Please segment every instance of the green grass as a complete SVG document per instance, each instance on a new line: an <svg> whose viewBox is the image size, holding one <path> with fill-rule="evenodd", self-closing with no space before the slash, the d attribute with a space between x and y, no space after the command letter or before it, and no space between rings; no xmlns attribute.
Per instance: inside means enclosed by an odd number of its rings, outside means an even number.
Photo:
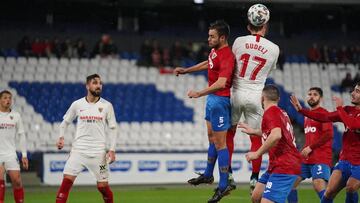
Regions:
<svg viewBox="0 0 360 203"><path fill-rule="evenodd" d="M212 191L212 187L206 186L197 187L185 186L113 186L112 188L114 195L115 203L205 203L213 193ZM57 187L47 187L31 187L25 188L25 203L54 203L57 189ZM103 202L101 197L95 186L93 187L83 187L75 186L71 192L67 203L101 203ZM220 203L235 203L250 202L250 198L248 188L244 186L240 186L229 196L225 197ZM306 186L299 189L299 202L312 203L318 203L319 201L317 196L310 186ZM7 188L5 203L14 203L11 188ZM343 190L337 197L334 202L337 203L344 202L345 195Z"/></svg>

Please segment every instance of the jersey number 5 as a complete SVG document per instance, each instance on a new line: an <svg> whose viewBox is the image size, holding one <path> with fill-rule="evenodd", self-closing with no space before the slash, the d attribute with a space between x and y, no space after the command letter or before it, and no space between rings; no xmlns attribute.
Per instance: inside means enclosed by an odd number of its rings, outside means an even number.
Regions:
<svg viewBox="0 0 360 203"><path fill-rule="evenodd" d="M257 56L253 56L252 59L254 61L258 62L258 65L255 67L250 75L250 80L255 80L257 75L261 69L265 66L266 62L266 59ZM241 55L240 60L240 62L241 60L243 65L240 72L240 77L244 78L248 65L250 57L250 54L244 53L246 54Z"/></svg>

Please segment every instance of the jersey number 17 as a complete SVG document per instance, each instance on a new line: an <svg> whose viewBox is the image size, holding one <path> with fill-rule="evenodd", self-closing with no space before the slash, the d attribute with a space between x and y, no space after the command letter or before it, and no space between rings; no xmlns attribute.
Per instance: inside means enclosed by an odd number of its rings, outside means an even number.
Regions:
<svg viewBox="0 0 360 203"><path fill-rule="evenodd" d="M258 56L253 56L252 59L253 61L258 62L258 64L253 70L250 75L250 80L255 80L257 75L261 69L265 66L266 62L266 59L262 58ZM242 54L240 58L240 61L242 61L242 67L240 71L240 77L244 78L245 76L246 71L248 67L248 65L250 58L250 54L244 53L246 54Z"/></svg>

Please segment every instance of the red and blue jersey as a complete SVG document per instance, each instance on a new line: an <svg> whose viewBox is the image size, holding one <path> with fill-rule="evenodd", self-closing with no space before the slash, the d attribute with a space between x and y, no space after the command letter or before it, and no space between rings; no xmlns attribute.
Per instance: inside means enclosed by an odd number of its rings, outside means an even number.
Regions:
<svg viewBox="0 0 360 203"><path fill-rule="evenodd" d="M289 118L286 112L281 109L277 106L272 106L265 111L263 117L262 123L262 127L263 139L267 139L271 132L275 128L281 128L281 137L277 144L269 150L269 161L268 172L270 173L298 175L301 173L301 158L300 154L297 149L295 143L295 138L293 134L293 129Z"/></svg>
<svg viewBox="0 0 360 203"><path fill-rule="evenodd" d="M224 47L217 50L216 49L212 49L210 55L209 53L208 62L208 85L210 86L215 83L218 79L218 78L223 77L227 78L226 84L226 88L216 91L214 94L218 96L224 96L229 97L230 95L230 89L232 84L233 70L234 72L235 63L235 59L233 54L232 51L228 45Z"/></svg>

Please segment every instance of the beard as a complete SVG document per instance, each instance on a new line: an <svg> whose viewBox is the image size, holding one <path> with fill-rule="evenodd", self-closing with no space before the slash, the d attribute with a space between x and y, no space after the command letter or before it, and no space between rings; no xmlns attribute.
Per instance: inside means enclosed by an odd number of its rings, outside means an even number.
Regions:
<svg viewBox="0 0 360 203"><path fill-rule="evenodd" d="M217 43L209 44L210 49L211 48L218 49L220 47L220 43L219 42L215 42Z"/></svg>
<svg viewBox="0 0 360 203"><path fill-rule="evenodd" d="M100 97L101 93L101 90L99 89L97 89L93 91L89 90L91 91L89 91L91 94L92 95L95 97Z"/></svg>
<svg viewBox="0 0 360 203"><path fill-rule="evenodd" d="M320 102L320 100L317 101L313 100L308 100L307 102L310 107L314 107L318 105Z"/></svg>
<svg viewBox="0 0 360 203"><path fill-rule="evenodd" d="M360 103L360 102L352 101L351 103L354 105L359 105Z"/></svg>

